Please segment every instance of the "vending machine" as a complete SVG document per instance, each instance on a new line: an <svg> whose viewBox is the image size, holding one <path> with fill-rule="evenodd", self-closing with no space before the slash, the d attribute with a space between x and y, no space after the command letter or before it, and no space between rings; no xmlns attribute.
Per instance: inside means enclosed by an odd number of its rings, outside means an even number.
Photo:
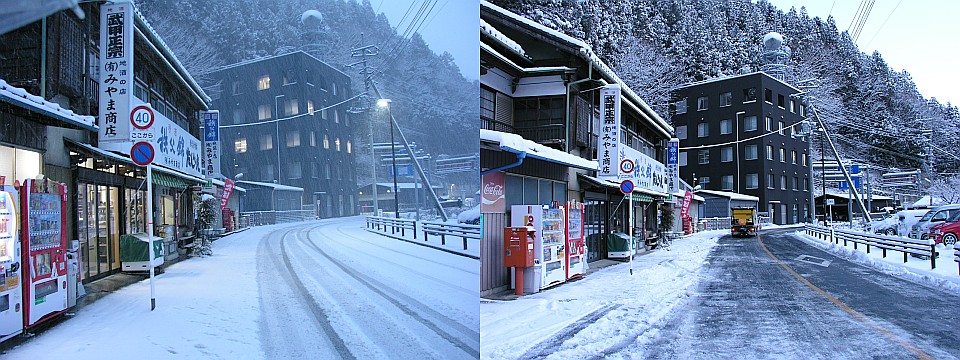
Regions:
<svg viewBox="0 0 960 360"><path fill-rule="evenodd" d="M4 177L0 175L0 342L22 333L23 327L23 313L21 279L21 256L20 252L18 194L14 186L6 185Z"/></svg>
<svg viewBox="0 0 960 360"><path fill-rule="evenodd" d="M564 210L563 206L519 205L512 206L511 223L513 227L532 227L536 234L534 245L534 266L524 268L524 293L534 293L546 288L566 282Z"/></svg>
<svg viewBox="0 0 960 360"><path fill-rule="evenodd" d="M566 242L566 279L568 280L585 275L587 255L585 242L583 217L584 205L574 200L567 203L565 208Z"/></svg>
<svg viewBox="0 0 960 360"><path fill-rule="evenodd" d="M67 195L66 187L62 184L46 179L39 180L27 179L20 188L21 204L21 240L23 270L24 328L30 328L68 310L67 295L67 249L65 229L65 210Z"/></svg>

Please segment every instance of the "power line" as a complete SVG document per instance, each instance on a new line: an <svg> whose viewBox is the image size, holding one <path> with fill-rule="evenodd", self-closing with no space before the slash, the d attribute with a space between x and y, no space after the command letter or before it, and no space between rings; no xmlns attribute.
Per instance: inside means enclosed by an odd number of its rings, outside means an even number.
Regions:
<svg viewBox="0 0 960 360"><path fill-rule="evenodd" d="M894 8L881 25L880 27L874 35L870 40L865 47L869 47L872 42L883 28L887 22L892 16L899 6L901 4L902 0L900 0Z"/></svg>

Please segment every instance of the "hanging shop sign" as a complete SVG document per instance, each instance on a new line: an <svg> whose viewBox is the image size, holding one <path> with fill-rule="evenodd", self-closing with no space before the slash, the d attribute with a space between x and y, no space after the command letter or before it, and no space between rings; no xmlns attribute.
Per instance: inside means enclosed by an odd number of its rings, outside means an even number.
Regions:
<svg viewBox="0 0 960 360"><path fill-rule="evenodd" d="M126 121L127 114L130 114L132 87L134 83L134 62L133 54L134 40L133 27L134 23L133 6L130 2L118 2L101 5L100 38L100 74L99 115L99 144L130 143L130 123Z"/></svg>
<svg viewBox="0 0 960 360"><path fill-rule="evenodd" d="M235 182L230 179L226 179L225 182L221 198L221 211L226 207L231 196L235 186Z"/></svg>
<svg viewBox="0 0 960 360"><path fill-rule="evenodd" d="M616 177L618 173L618 149L620 140L620 113L621 107L620 95L621 87L616 84L604 86L599 93L601 97L600 102L601 124L599 135L599 145L597 149L597 158L599 162L599 166L598 177L602 178L611 177Z"/></svg>
<svg viewBox="0 0 960 360"><path fill-rule="evenodd" d="M679 138L671 138L667 145L667 162L666 166L667 178L667 190L671 195L679 190Z"/></svg>
<svg viewBox="0 0 960 360"><path fill-rule="evenodd" d="M204 126L204 155L203 159L204 173L207 178L217 178L221 177L220 168L220 155L221 151L220 147L219 126L219 110L201 111L201 116Z"/></svg>

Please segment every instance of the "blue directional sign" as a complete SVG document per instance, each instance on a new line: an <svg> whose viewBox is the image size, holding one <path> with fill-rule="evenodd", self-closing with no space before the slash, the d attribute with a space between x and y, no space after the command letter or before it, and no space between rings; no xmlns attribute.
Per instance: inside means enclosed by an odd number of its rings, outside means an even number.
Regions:
<svg viewBox="0 0 960 360"><path fill-rule="evenodd" d="M632 181L630 180L624 180L620 185L620 189L623 194L627 194L631 193L634 189L634 185Z"/></svg>
<svg viewBox="0 0 960 360"><path fill-rule="evenodd" d="M204 140L209 142L212 141L219 141L219 112L215 112L207 112L203 114L204 128Z"/></svg>
<svg viewBox="0 0 960 360"><path fill-rule="evenodd" d="M414 165L397 165L396 168L397 176L402 177L414 177ZM393 176L393 168L392 165L389 169L390 176Z"/></svg>
<svg viewBox="0 0 960 360"><path fill-rule="evenodd" d="M155 151L152 145L148 142L139 142L134 144L130 152L131 158L135 164L142 166L146 166L152 163L154 159L155 155Z"/></svg>

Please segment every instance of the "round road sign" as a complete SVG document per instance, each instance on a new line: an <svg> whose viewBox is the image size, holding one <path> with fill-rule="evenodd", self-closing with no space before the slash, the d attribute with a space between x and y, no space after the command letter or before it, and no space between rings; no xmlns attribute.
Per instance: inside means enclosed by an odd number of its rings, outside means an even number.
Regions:
<svg viewBox="0 0 960 360"><path fill-rule="evenodd" d="M131 111L130 118L131 124L137 129L141 130L145 130L149 128L153 125L155 118L153 110L149 107L145 105L141 105L136 107Z"/></svg>
<svg viewBox="0 0 960 360"><path fill-rule="evenodd" d="M620 164L620 168L623 173L632 173L634 169L635 164L634 163L631 159L623 159Z"/></svg>
<svg viewBox="0 0 960 360"><path fill-rule="evenodd" d="M142 166L146 166L152 163L154 159L155 153L153 146L147 142L139 142L134 144L130 152L131 158L135 164Z"/></svg>
<svg viewBox="0 0 960 360"><path fill-rule="evenodd" d="M632 181L630 180L624 180L620 185L620 189L623 194L627 194L631 193L634 189L634 185Z"/></svg>

